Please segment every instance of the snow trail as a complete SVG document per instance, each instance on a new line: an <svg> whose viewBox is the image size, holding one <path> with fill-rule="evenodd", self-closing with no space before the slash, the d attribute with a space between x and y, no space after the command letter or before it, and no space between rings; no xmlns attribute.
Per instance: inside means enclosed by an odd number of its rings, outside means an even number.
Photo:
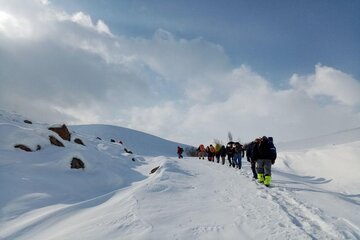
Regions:
<svg viewBox="0 0 360 240"><path fill-rule="evenodd" d="M286 238L297 239L344 239L351 238L356 239L356 234L351 227L341 231L336 225L337 221L319 210L297 199L294 193L280 187L268 188L253 182L245 170L238 170L206 161L187 158L183 160L169 159L162 165L162 170L147 189L135 194L138 201L140 215L144 215L144 221L157 223L147 237L154 240L157 236L166 236L165 238L218 239L231 239L241 236L247 239L261 238L266 239L282 239ZM180 229L168 234L163 228ZM176 219L171 218L176 215Z"/></svg>

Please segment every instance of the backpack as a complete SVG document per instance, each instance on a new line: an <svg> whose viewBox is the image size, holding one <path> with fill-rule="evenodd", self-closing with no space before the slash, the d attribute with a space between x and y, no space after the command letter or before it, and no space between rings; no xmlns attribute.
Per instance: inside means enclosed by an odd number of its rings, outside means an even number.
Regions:
<svg viewBox="0 0 360 240"><path fill-rule="evenodd" d="M273 143L274 142L271 142L266 139L265 140L264 139L260 145L259 149L260 153L260 158L268 159L272 160L271 161L273 165L277 157L277 154L276 149Z"/></svg>
<svg viewBox="0 0 360 240"><path fill-rule="evenodd" d="M273 165L277 157L277 152L275 147L273 143L272 142L268 142L268 154L269 154L268 156L272 163Z"/></svg>

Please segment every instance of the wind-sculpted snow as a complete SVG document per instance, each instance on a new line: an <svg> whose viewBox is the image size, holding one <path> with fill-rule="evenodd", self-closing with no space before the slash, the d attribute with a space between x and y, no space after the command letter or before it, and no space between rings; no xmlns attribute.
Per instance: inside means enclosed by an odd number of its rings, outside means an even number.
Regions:
<svg viewBox="0 0 360 240"><path fill-rule="evenodd" d="M82 125L78 126L72 126L72 129L80 133L90 136L96 136L101 138L101 139L110 141L110 139L114 139L116 141L122 141L129 149L135 153L140 155L151 156L176 156L177 146L189 147L187 146L189 145L181 144L163 139L152 135L129 129L121 127L105 125Z"/></svg>
<svg viewBox="0 0 360 240"><path fill-rule="evenodd" d="M53 147L48 141L48 124L25 124L21 116L1 111L0 116L0 239L95 239L278 239L360 239L360 183L359 170L360 141L356 141L333 145L327 145L294 151L280 151L273 169L273 180L269 189L253 180L249 163L243 158L243 169L239 170L223 165L193 158L178 159L172 156L177 143L171 143L139 132L125 131L116 127L97 125L70 127L72 138L81 138L86 146L79 145L71 141L64 141L65 148ZM25 152L12 147L18 143L23 143L33 147L40 143L41 151ZM70 169L70 160L75 156L85 161L85 170ZM123 144L109 142L110 138L123 141ZM125 148L132 150L134 154L126 153ZM157 166L157 171L150 173Z"/></svg>

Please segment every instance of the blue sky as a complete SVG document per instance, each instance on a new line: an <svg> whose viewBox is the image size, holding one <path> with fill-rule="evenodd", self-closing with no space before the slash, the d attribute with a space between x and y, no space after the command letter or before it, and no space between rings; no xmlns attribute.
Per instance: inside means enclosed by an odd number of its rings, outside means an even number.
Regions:
<svg viewBox="0 0 360 240"><path fill-rule="evenodd" d="M53 123L82 124L96 123L117 125L142 131L168 139L190 144L209 143L216 139L226 142L229 130L236 140L245 142L264 135L273 136L276 141L286 141L322 135L341 130L359 127L360 119L360 34L359 1L163 1L15 0L0 0L0 108L22 114L34 121Z"/></svg>
<svg viewBox="0 0 360 240"><path fill-rule="evenodd" d="M103 19L111 28L114 33L136 37L140 36L149 37L159 28L163 28L179 37L190 38L202 37L223 47L234 65L247 64L256 71L279 84L284 84L293 73L306 74L312 72L314 66L318 63L335 67L360 78L360 2L355 0L339 1L332 0L304 1L273 0L269 1L252 0L248 1L215 1L211 0L189 1L118 1L114 0L102 1L83 0L73 1L61 1L53 1L72 11L82 9L89 13L96 18Z"/></svg>

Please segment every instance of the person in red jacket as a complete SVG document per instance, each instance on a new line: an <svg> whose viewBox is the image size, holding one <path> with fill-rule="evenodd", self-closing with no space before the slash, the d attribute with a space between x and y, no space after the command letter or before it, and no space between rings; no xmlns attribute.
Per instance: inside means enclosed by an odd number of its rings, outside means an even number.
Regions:
<svg viewBox="0 0 360 240"><path fill-rule="evenodd" d="M203 144L199 144L201 145L198 147L198 155L199 159L204 159L206 150L205 149L204 145Z"/></svg>

